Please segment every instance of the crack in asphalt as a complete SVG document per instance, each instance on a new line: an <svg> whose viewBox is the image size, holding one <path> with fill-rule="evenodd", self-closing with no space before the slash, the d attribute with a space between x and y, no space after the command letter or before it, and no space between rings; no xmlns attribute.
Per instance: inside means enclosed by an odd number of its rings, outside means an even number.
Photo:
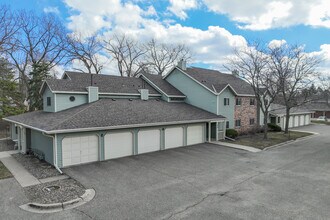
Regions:
<svg viewBox="0 0 330 220"><path fill-rule="evenodd" d="M83 214L89 218L90 219L94 219L92 217L83 211L76 208L73 208L73 210L75 210Z"/></svg>

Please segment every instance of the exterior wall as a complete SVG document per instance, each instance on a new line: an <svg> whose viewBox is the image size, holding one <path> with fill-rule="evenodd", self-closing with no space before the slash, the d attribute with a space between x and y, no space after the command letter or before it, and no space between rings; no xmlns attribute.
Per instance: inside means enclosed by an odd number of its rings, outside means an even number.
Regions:
<svg viewBox="0 0 330 220"><path fill-rule="evenodd" d="M203 135L205 143L206 141L206 124L208 123L198 123L196 124L186 124L176 125L162 126L148 127L136 128L126 129L108 130L88 132L82 132L62 134L57 134L57 163L59 168L63 168L62 153L62 140L66 137L78 136L91 135L97 135L99 138L99 161L103 161L105 157L104 152L105 145L104 142L104 136L108 133L125 132L126 131L132 132L133 136L133 154L136 155L138 154L138 134L139 130L144 129L159 129L160 131L160 143L161 149L159 150L164 150L165 142L165 130L166 128L175 127L179 127L177 126L183 127L184 131L184 143L183 147L187 145L187 127L190 125L194 125L201 124L204 126Z"/></svg>
<svg viewBox="0 0 330 220"><path fill-rule="evenodd" d="M234 128L234 121L235 103L235 96L228 86L218 97L218 115L222 115L226 117L229 122L229 128ZM229 105L224 106L224 98L229 98Z"/></svg>
<svg viewBox="0 0 330 220"><path fill-rule="evenodd" d="M313 113L313 118L317 118L321 116L327 116L325 117L330 118L330 111L315 111L314 115Z"/></svg>
<svg viewBox="0 0 330 220"><path fill-rule="evenodd" d="M31 130L31 139L30 137L31 143L31 148L32 150L35 149L40 151L44 153L45 159L48 163L53 164L53 140L51 137L45 136L40 132L35 130Z"/></svg>
<svg viewBox="0 0 330 220"><path fill-rule="evenodd" d="M55 95L56 101L56 110L57 112L77 106L88 103L88 95L86 94L59 94L59 93ZM74 101L70 101L70 99L68 99L72 96L76 97Z"/></svg>
<svg viewBox="0 0 330 220"><path fill-rule="evenodd" d="M236 120L240 119L241 121L241 126L239 127L235 127L236 130L240 133L242 133L250 131L250 130L255 128L258 124L257 123L257 117L258 117L257 113L257 109L256 100L255 101L255 105L250 105L250 99L254 97L238 97L236 98L241 98L241 104L240 106L236 105L236 100L235 103L235 114L234 119ZM254 119L254 124L252 125L250 125L250 119Z"/></svg>
<svg viewBox="0 0 330 220"><path fill-rule="evenodd" d="M44 93L43 94L43 110L46 112L55 112L55 96L51 91L48 86L45 89ZM50 97L51 99L51 106L47 106L47 97Z"/></svg>
<svg viewBox="0 0 330 220"><path fill-rule="evenodd" d="M170 75L165 78L169 83L175 87L180 91L186 96L185 102L192 105L213 113L218 115L217 108L217 96L205 88L200 85L196 82L178 70L176 68Z"/></svg>

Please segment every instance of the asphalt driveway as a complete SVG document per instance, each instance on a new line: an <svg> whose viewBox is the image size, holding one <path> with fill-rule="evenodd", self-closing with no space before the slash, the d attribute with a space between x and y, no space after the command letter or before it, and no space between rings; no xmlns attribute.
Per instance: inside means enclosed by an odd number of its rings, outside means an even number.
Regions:
<svg viewBox="0 0 330 220"><path fill-rule="evenodd" d="M312 125L300 129L302 130L319 132L320 135L279 148L257 153L252 153L210 144L204 144L120 159L67 168L64 172L81 182L87 188L95 188L96 196L94 200L80 207L60 213L40 215L26 214L25 218L34 218L106 219L329 219L330 212L330 126ZM5 199L0 197L0 204L8 204L7 209L0 205L0 212L12 217L23 216L24 212L15 208ZM17 190L11 198L18 204L17 197L24 201L24 196ZM15 185L3 192L2 188L5 182L1 181L0 186L0 196L4 193L10 197L10 191Z"/></svg>

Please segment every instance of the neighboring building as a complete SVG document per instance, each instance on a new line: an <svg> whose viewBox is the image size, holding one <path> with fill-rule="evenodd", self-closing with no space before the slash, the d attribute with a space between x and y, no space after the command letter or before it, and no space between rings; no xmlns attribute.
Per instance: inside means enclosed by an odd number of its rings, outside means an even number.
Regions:
<svg viewBox="0 0 330 220"><path fill-rule="evenodd" d="M330 103L328 99L322 99L320 100L312 101L303 106L308 109L314 112L312 115L312 118L317 118L321 116L325 116L326 118L330 119Z"/></svg>
<svg viewBox="0 0 330 220"><path fill-rule="evenodd" d="M308 125L311 123L311 116L314 112L302 107L294 107L290 110L289 127L290 128ZM272 104L271 106L270 117L270 121L268 122L279 125L282 129L283 130L285 129L286 117L286 110L285 106L277 104Z"/></svg>
<svg viewBox="0 0 330 220"><path fill-rule="evenodd" d="M218 115L222 115L226 117L226 127L236 129L241 133L246 132L258 126L258 117L257 104L253 90L249 84L235 75L222 73L218 71L194 67L190 68L186 68L182 63L177 67L174 68L163 78L180 91L186 96L186 102L193 105Z"/></svg>
<svg viewBox="0 0 330 220"><path fill-rule="evenodd" d="M225 124L224 116L207 111L189 104L185 103L186 96L160 77L145 74L137 78L129 78L105 75L96 75L84 73L65 72L62 79L52 79L46 80L40 91L43 95L43 111L37 111L9 117L3 119L11 123L12 139L17 139L19 149L22 153L32 151L40 155L48 162L58 168L74 165L134 155L183 146L191 145L224 138Z"/></svg>

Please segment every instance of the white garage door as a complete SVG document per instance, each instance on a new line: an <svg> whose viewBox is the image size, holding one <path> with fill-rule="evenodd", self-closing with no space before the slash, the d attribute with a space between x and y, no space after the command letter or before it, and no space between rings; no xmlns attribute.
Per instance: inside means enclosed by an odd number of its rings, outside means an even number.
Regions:
<svg viewBox="0 0 330 220"><path fill-rule="evenodd" d="M106 134L104 138L105 154L105 159L110 159L123 157L133 155L133 134L130 132L122 132L120 133L114 133Z"/></svg>
<svg viewBox="0 0 330 220"><path fill-rule="evenodd" d="M293 116L290 116L289 121L289 128L292 128L293 126Z"/></svg>
<svg viewBox="0 0 330 220"><path fill-rule="evenodd" d="M181 127L175 127L171 128L166 128L165 131L165 149L173 148L183 146L183 141L184 135L183 128Z"/></svg>
<svg viewBox="0 0 330 220"><path fill-rule="evenodd" d="M298 127L299 125L299 116L293 116L295 117L294 122L294 127Z"/></svg>
<svg viewBox="0 0 330 220"><path fill-rule="evenodd" d="M146 153L148 152L159 151L160 149L160 131L159 129L155 129L153 130L143 130L139 131L138 136L138 154Z"/></svg>
<svg viewBox="0 0 330 220"><path fill-rule="evenodd" d="M99 148L98 143L98 137L95 135L91 135L89 136L65 137L62 141L62 152L63 166L65 167L67 166L80 164L98 161L99 157L98 148Z"/></svg>
<svg viewBox="0 0 330 220"><path fill-rule="evenodd" d="M310 115L308 114L309 115L305 115L305 125L311 124L310 123Z"/></svg>
<svg viewBox="0 0 330 220"><path fill-rule="evenodd" d="M299 125L301 126L305 125L304 116L305 115L301 115L300 117L299 115L300 119Z"/></svg>
<svg viewBox="0 0 330 220"><path fill-rule="evenodd" d="M187 145L191 145L196 144L203 143L203 125L194 125L192 126L188 126L187 131Z"/></svg>

